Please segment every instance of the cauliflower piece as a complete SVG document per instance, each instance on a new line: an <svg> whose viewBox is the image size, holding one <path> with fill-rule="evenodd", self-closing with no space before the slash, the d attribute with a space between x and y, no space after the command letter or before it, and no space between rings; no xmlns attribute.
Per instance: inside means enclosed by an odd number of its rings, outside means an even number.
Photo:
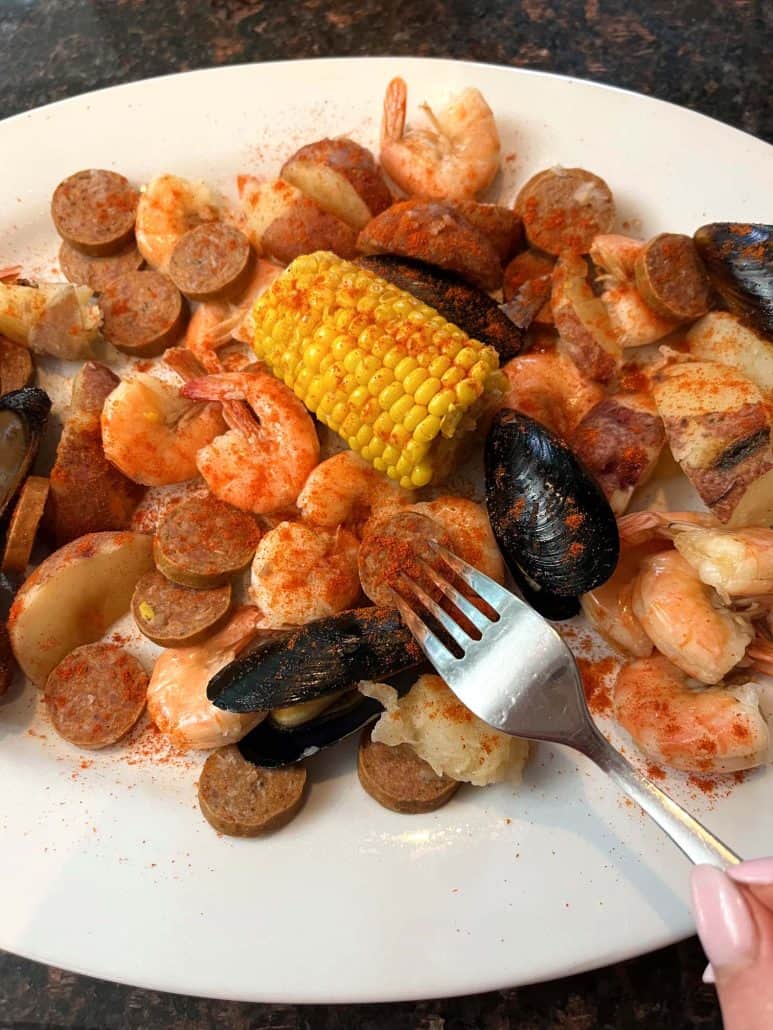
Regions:
<svg viewBox="0 0 773 1030"><path fill-rule="evenodd" d="M438 675L422 675L404 697L399 698L396 689L386 684L363 681L358 685L361 692L380 701L386 710L373 728L372 739L390 746L406 743L440 775L481 786L507 780L518 784L528 753L528 741L496 731L483 722L461 703Z"/></svg>

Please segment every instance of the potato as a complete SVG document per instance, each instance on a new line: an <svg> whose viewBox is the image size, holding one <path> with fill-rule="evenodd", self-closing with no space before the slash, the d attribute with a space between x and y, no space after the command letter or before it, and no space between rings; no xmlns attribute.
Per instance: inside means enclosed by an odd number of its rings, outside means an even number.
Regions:
<svg viewBox="0 0 773 1030"><path fill-rule="evenodd" d="M729 367L715 362L697 361L668 366L654 377L653 396L664 425L673 455L708 507L720 521L734 525L755 523L765 525L773 522L773 453L768 412L759 389L752 381Z"/></svg>
<svg viewBox="0 0 773 1030"><path fill-rule="evenodd" d="M773 345L741 321L737 316L725 311L712 311L697 321L689 330L686 337L691 354L699 360L718 362L736 369L758 386L763 393L773 395Z"/></svg>
<svg viewBox="0 0 773 1030"><path fill-rule="evenodd" d="M350 259L356 255L356 232L336 215L325 210L290 183L280 180L263 183L250 176L240 177L239 187L244 217L244 231L258 252L287 264L300 255L320 250L332 251L343 258Z"/></svg>
<svg viewBox="0 0 773 1030"><path fill-rule="evenodd" d="M595 296L588 280L588 265L580 255L568 253L560 257L554 271L551 301L553 318L560 337L562 347L584 375L599 382L608 382L621 364L621 345L613 331L604 303Z"/></svg>
<svg viewBox="0 0 773 1030"><path fill-rule="evenodd" d="M456 201L453 206L469 223L487 238L497 253L501 262L505 265L523 245L524 241L523 227L521 219L512 209L500 205L479 203L474 201Z"/></svg>
<svg viewBox="0 0 773 1030"><path fill-rule="evenodd" d="M69 543L48 557L25 582L17 594L9 614L8 625L12 649L18 663L28 678L41 686L56 664L78 646L100 639L111 624L128 610L135 586L141 575L153 568L152 537L132 532L103 532L89 534Z"/></svg>
<svg viewBox="0 0 773 1030"><path fill-rule="evenodd" d="M370 151L347 138L320 140L301 148L285 163L280 172L281 178L295 186L324 209L333 214L358 232L372 218L391 205L392 197Z"/></svg>

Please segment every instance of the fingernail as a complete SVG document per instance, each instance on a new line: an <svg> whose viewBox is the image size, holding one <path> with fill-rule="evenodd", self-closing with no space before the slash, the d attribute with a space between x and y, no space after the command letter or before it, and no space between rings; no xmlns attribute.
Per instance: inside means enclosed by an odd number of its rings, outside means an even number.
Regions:
<svg viewBox="0 0 773 1030"><path fill-rule="evenodd" d="M752 962L756 956L758 945L756 928L746 903L738 887L718 868L707 865L698 865L692 870L691 884L694 909L698 934L710 963L715 970L722 968L740 968Z"/></svg>
<svg viewBox="0 0 773 1030"><path fill-rule="evenodd" d="M728 869L727 874L736 882L753 885L773 885L773 858L761 858L745 861Z"/></svg>
<svg viewBox="0 0 773 1030"><path fill-rule="evenodd" d="M702 976L702 982L705 984L715 984L715 976L711 962L706 967Z"/></svg>

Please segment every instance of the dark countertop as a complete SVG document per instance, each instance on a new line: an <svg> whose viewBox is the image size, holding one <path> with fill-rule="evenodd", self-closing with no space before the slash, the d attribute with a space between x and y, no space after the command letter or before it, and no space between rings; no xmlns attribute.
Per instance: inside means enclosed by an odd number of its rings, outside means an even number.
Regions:
<svg viewBox="0 0 773 1030"><path fill-rule="evenodd" d="M0 117L97 87L192 68L260 60L364 54L412 54L480 60L572 74L634 89L693 108L773 142L773 110L770 87L770 53L773 46L773 6L765 0L491 0L397 0L382 5L371 0L304 0L291 4L283 0L90 0L0 0ZM191 1028L306 1030L312 1028L387 1030L485 1028L491 1030L562 1028L580 1030L669 1027L675 1030L721 1027L714 992L699 981L705 962L696 939L604 970L540 985L457 999L381 1006L299 1007L216 1002L127 988L70 974L0 953L0 1028Z"/></svg>

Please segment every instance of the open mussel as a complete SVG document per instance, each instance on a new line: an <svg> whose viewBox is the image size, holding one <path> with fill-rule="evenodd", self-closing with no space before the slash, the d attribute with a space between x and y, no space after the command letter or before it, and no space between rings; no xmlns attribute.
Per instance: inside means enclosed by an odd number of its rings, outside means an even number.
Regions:
<svg viewBox="0 0 773 1030"><path fill-rule="evenodd" d="M524 348L524 336L520 329L487 293L466 283L453 274L418 261L392 255L375 255L358 258L357 263L433 308L447 320L455 325L472 338L494 347L503 363L519 354Z"/></svg>
<svg viewBox="0 0 773 1030"><path fill-rule="evenodd" d="M773 225L746 223L712 223L699 228L694 235L694 241L714 287L730 310L744 317L755 329L773 338Z"/></svg>
<svg viewBox="0 0 773 1030"><path fill-rule="evenodd" d="M264 711L307 702L333 692L349 689L362 679L384 679L420 664L423 660L422 652L394 608L362 608L314 621L282 637L270 639L256 650L238 658L218 672L209 683L207 693L216 706L227 711L244 712Z"/></svg>
<svg viewBox="0 0 773 1030"><path fill-rule="evenodd" d="M26 387L6 394L0 398L0 522L10 513L15 497L30 471L36 458L51 406L51 400L44 391L36 387Z"/></svg>
<svg viewBox="0 0 773 1030"><path fill-rule="evenodd" d="M544 597L575 598L606 581L615 569L619 554L619 539L615 517L600 487L565 442L540 423L516 411L502 408L494 417L486 443L485 454L487 506L493 532L515 579L527 585L530 600L543 590ZM559 606L556 601L552 618L567 618L574 605Z"/></svg>

